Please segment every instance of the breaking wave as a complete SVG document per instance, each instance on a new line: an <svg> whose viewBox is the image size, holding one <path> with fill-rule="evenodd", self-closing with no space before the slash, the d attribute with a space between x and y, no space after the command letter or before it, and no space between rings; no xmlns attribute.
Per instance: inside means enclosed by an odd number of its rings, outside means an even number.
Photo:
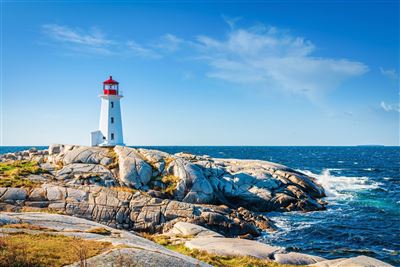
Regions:
<svg viewBox="0 0 400 267"><path fill-rule="evenodd" d="M361 191L375 189L380 187L380 183L371 180L365 176L358 177L344 176L336 176L331 174L331 171L335 171L338 169L325 169L319 174L315 174L310 171L306 170L299 170L308 175L316 178L319 183L323 186L329 199L332 200L339 199L352 199L357 191Z"/></svg>

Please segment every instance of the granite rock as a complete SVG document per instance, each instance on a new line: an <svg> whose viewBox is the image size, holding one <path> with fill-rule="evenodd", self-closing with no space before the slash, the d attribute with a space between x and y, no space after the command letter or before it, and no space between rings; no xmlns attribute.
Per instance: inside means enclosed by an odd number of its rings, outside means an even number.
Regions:
<svg viewBox="0 0 400 267"><path fill-rule="evenodd" d="M190 223L184 222L177 222L170 231L167 232L166 235L173 236L181 236L186 237L184 236L197 237L223 237L222 235L214 231L212 231L204 227Z"/></svg>
<svg viewBox="0 0 400 267"><path fill-rule="evenodd" d="M272 259L274 254L283 250L279 247L275 247L251 240L234 238L205 237L201 237L199 238L195 238L186 242L185 246L191 249L197 249L201 251L205 251L209 253L220 255L233 256L250 256L258 258L268 259Z"/></svg>
<svg viewBox="0 0 400 267"><path fill-rule="evenodd" d="M393 267L393 266L389 264L373 258L366 256L356 256L358 257L347 258L343 258L331 260L321 261L314 264L309 265L311 266L320 267Z"/></svg>
<svg viewBox="0 0 400 267"><path fill-rule="evenodd" d="M110 267L121 266L150 267L170 266L183 267L211 266L205 263L180 255L179 257L162 253L161 251L146 250L139 248L122 248L118 249L114 249L106 252L100 255L88 259L85 266L90 267ZM79 267L82 265L80 263L76 263L71 265L67 265L70 267Z"/></svg>
<svg viewBox="0 0 400 267"><path fill-rule="evenodd" d="M128 187L150 192L154 196L195 204L222 204L236 209L240 207L262 212L269 211L311 211L324 209L326 204L322 199L325 195L324 190L313 177L276 163L258 160L219 159L206 156L198 156L186 153L169 154L161 151L145 149L138 149L121 146L117 146L113 148L91 147L55 144L50 146L47 152L34 150L11 153L0 156L0 161L18 159L39 161L41 167L49 172L47 179L54 177L64 183L82 185L117 186ZM174 177L174 181L163 182L166 176Z"/></svg>
<svg viewBox="0 0 400 267"><path fill-rule="evenodd" d="M206 226L210 229L227 236L250 235L254 237L259 236L262 230L269 230L271 222L265 217L253 213L245 209L233 210L229 208L211 205L194 204L165 199L154 198L139 191L132 193L95 185L87 186L44 184L39 188L29 190L16 188L0 188L1 197L0 202L8 205L0 205L0 209L6 210L12 206L17 210L25 206L41 208L49 208L56 211L98 222L114 227L141 232L159 233L167 231L180 221Z"/></svg>
<svg viewBox="0 0 400 267"><path fill-rule="evenodd" d="M67 146L64 150L64 154L61 159L64 165L75 163L99 164L100 162L103 158L108 156L108 152L109 152L107 148L91 147L83 147L77 146L72 149L68 149Z"/></svg>
<svg viewBox="0 0 400 267"><path fill-rule="evenodd" d="M0 224L24 223L44 228L44 230L36 230L34 233L46 232L46 229L51 229L53 234L58 234L106 242L110 242L115 246L120 246L104 253L91 258L87 259L87 266L144 266L152 266L156 267L161 266L176 266L193 267L197 266L208 267L209 265L205 263L187 256L174 252L148 240L126 231L113 229L95 222L90 221L70 216L42 213L4 213L0 214ZM88 233L88 231L95 228L104 228L112 234L108 236L92 233ZM13 229L11 225L9 228L3 228L3 234L13 233L14 231L33 233L28 229ZM79 262L68 266L80 266Z"/></svg>
<svg viewBox="0 0 400 267"><path fill-rule="evenodd" d="M285 254L283 253L278 253L274 254L274 261L282 264L295 265L308 265L323 261L327 260L326 259L316 256L300 253L294 252L290 252Z"/></svg>
<svg viewBox="0 0 400 267"><path fill-rule="evenodd" d="M56 172L55 178L59 180L67 180L66 183L83 185L95 184L105 186L112 186L117 184L117 180L114 177L110 170L103 166L99 164L81 163L74 163L63 166L63 168Z"/></svg>
<svg viewBox="0 0 400 267"><path fill-rule="evenodd" d="M119 168L119 180L122 184L126 186L131 187L138 189L147 184L150 180L152 176L152 168L150 164L145 161L143 157L136 149L121 146L117 146L113 149L118 156Z"/></svg>

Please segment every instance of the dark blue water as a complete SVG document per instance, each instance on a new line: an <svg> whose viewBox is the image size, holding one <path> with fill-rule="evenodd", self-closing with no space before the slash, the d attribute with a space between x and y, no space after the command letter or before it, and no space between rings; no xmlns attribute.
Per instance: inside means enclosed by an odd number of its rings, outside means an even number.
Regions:
<svg viewBox="0 0 400 267"><path fill-rule="evenodd" d="M377 258L400 267L400 147L187 147L179 146L177 147L150 147L170 153L184 152L215 157L266 160L280 163L305 172L316 177L327 191L328 210L324 211L305 213L269 213L268 216L275 221L279 228L277 232L263 235L262 241L269 244L285 247L290 250L313 254L329 258L347 257L361 255L365 255ZM0 153L4 153L28 148L30 147L0 147Z"/></svg>

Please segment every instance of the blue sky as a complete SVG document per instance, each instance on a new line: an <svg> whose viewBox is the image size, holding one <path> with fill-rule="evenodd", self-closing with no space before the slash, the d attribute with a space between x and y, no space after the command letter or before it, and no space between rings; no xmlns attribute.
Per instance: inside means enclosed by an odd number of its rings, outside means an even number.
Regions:
<svg viewBox="0 0 400 267"><path fill-rule="evenodd" d="M101 84L110 74L119 81L125 97L121 100L125 142L129 145L347 145L370 144L399 145L399 1L355 1L334 3L327 1L244 3L227 2L202 4L186 2L130 3L124 2L110 3L16 2L2 2L2 52L1 145L47 145L53 143L89 144L90 132L98 128Z"/></svg>

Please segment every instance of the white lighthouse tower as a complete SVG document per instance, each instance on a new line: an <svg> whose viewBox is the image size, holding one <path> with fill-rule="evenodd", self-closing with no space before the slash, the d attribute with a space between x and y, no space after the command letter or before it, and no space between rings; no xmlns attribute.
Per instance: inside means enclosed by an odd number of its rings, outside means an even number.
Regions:
<svg viewBox="0 0 400 267"><path fill-rule="evenodd" d="M113 77L111 75L109 79L103 82L103 94L100 95L101 99L101 104L100 121L99 130L91 133L91 146L106 146L124 145L123 138L122 124L121 115L120 100L123 96L119 90L119 83L111 78Z"/></svg>

